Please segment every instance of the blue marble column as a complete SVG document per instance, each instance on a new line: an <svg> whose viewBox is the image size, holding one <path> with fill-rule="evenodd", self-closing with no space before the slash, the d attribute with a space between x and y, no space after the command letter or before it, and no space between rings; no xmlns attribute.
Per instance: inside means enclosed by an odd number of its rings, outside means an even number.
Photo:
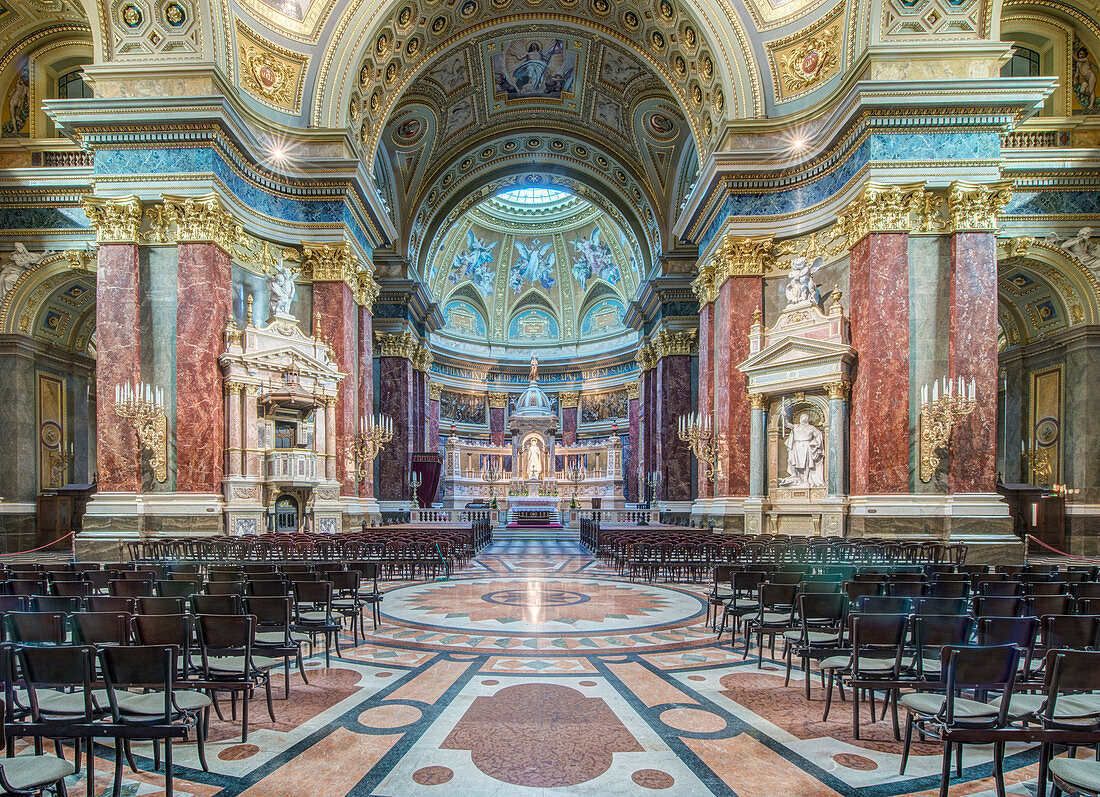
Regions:
<svg viewBox="0 0 1100 797"><path fill-rule="evenodd" d="M848 400L850 384L844 381L825 385L828 398L829 414L827 464L827 487L829 496L839 496L847 493L848 481L847 442L849 409Z"/></svg>
<svg viewBox="0 0 1100 797"><path fill-rule="evenodd" d="M764 408L765 396L758 394L750 394L751 415L750 420L749 485L749 497L758 498L765 496L766 431L766 412Z"/></svg>

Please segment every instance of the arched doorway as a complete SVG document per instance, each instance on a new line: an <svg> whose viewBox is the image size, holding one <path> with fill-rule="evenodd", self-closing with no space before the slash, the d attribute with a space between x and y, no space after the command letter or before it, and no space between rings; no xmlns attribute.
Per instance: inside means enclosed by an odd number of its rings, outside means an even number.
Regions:
<svg viewBox="0 0 1100 797"><path fill-rule="evenodd" d="M283 494L276 500L275 509L275 532L291 533L297 532L299 528L299 503L295 497Z"/></svg>

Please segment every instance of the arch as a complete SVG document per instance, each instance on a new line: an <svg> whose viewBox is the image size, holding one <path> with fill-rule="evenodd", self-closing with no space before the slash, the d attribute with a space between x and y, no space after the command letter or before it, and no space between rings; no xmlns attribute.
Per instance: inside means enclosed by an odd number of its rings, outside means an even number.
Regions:
<svg viewBox="0 0 1100 797"><path fill-rule="evenodd" d="M45 257L36 265L23 273L0 305L0 332L31 337L75 353L94 357L95 302L95 274L93 270L74 269L66 253L54 253Z"/></svg>
<svg viewBox="0 0 1100 797"><path fill-rule="evenodd" d="M1077 257L1051 242L1025 239L999 239L997 252L999 277L1002 291L1007 290L1003 280L1011 276L1009 269L1017 268L1044 284L1066 310L1068 326L1100 323L1100 283L1097 278ZM1008 286L1007 294L1013 295L1013 290Z"/></svg>

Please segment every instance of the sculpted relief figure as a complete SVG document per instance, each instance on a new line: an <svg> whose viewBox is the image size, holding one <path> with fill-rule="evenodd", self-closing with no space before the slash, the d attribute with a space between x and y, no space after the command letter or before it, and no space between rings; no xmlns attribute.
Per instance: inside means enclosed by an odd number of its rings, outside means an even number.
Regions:
<svg viewBox="0 0 1100 797"><path fill-rule="evenodd" d="M779 486L790 487L821 487L825 486L824 475L824 449L822 432L810 422L809 413L801 413L798 424L791 427L785 442L788 452L788 478L782 480Z"/></svg>
<svg viewBox="0 0 1100 797"><path fill-rule="evenodd" d="M822 257L812 261L803 255L793 259L790 264L789 278L785 293L788 306L809 302L820 304L820 295L818 287L812 276L822 266Z"/></svg>
<svg viewBox="0 0 1100 797"><path fill-rule="evenodd" d="M270 292L270 308L273 315L289 315L291 311L291 305L295 297L296 291L293 274L284 261L280 260L278 264L273 265L266 281Z"/></svg>
<svg viewBox="0 0 1100 797"><path fill-rule="evenodd" d="M528 443L527 454L527 474L529 480L537 480L541 477L542 471L542 457L540 447L537 440L533 439Z"/></svg>
<svg viewBox="0 0 1100 797"><path fill-rule="evenodd" d="M47 251L36 253L29 252L24 244L17 242L0 269L0 301L11 291L22 274L29 269L41 262L51 252Z"/></svg>
<svg viewBox="0 0 1100 797"><path fill-rule="evenodd" d="M1063 238L1053 231L1046 238L1047 242L1055 245L1079 259L1084 265L1094 271L1100 270L1100 241L1092 237L1095 230L1091 227L1082 227L1075 236Z"/></svg>

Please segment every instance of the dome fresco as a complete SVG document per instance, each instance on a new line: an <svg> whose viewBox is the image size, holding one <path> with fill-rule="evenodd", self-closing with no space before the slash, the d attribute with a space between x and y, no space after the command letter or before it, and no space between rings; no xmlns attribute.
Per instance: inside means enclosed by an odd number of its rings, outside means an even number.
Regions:
<svg viewBox="0 0 1100 797"><path fill-rule="evenodd" d="M559 344L623 335L625 310L641 279L637 243L609 215L586 200L562 191L542 188L520 188L484 200L458 218L429 259L427 273L433 296L443 309L444 321L441 335L524 347Z"/></svg>

